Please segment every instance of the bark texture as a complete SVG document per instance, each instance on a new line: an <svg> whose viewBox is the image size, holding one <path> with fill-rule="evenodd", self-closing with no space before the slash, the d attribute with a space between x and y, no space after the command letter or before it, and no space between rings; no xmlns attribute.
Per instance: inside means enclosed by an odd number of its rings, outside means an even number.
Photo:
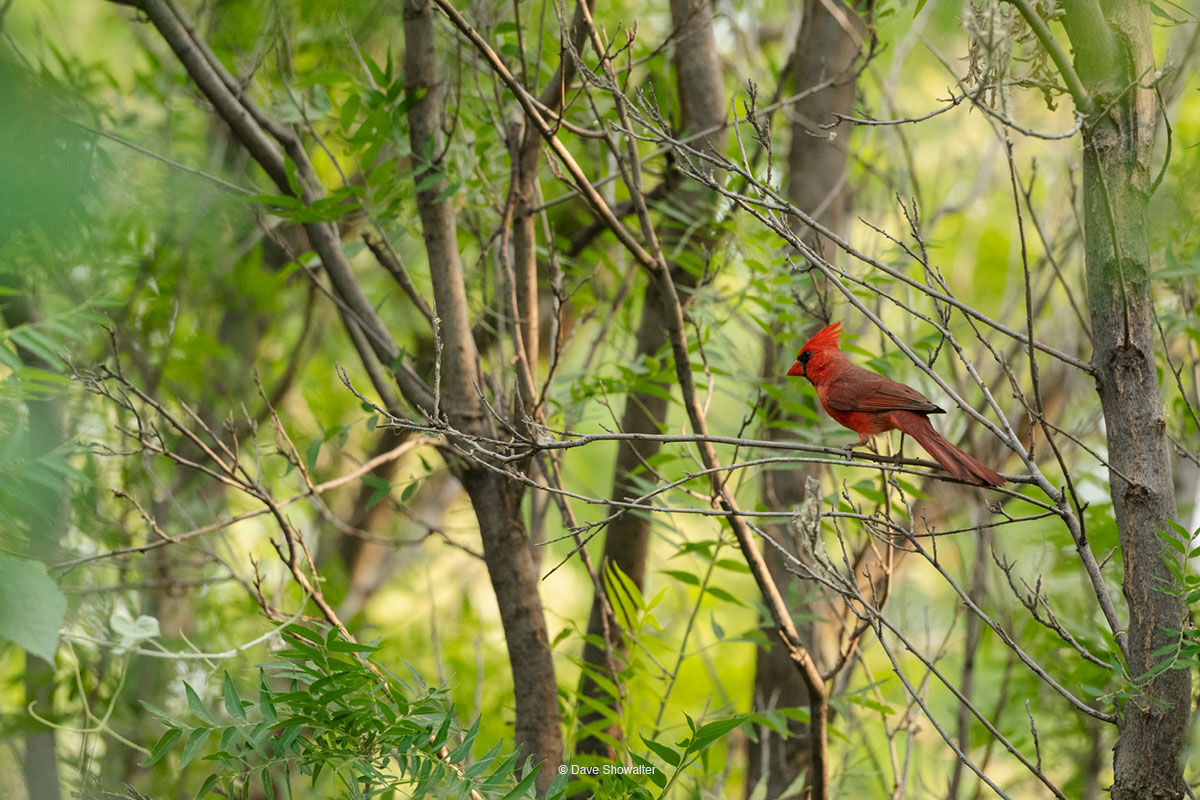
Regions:
<svg viewBox="0 0 1200 800"><path fill-rule="evenodd" d="M678 32L674 56L676 88L682 111L682 124L684 134L714 128L723 122L725 110L720 68L712 26L712 7L702 0L670 0L673 28ZM694 264L703 260L711 239L704 226L715 208L715 194L671 169L665 179L666 199L674 211L660 236L664 254L686 251L693 263L690 269L672 261L671 274L679 293L686 297L696 286L700 276ZM609 524L605 537L603 566L615 565L640 588L644 585L651 521L645 514L625 513ZM655 356L666 348L669 338L665 322L666 309L660 290L651 282L647 287L636 340L636 361ZM630 392L622 415L621 430L630 433L659 433L669 404L662 392L671 390L664 382L657 393L638 391ZM621 441L614 472L612 497L623 500L638 497L637 474L648 460L660 450L660 443ZM585 664L615 684L620 679L609 671L604 649L595 642L604 638L604 604L596 597L592 607L583 657ZM602 707L612 706L613 699L585 670L580 689L581 696ZM613 757L612 748L599 736L583 735L576 746L577 753ZM581 730L596 726L606 715L593 709L580 714ZM697 141L697 148L719 147L724 134L713 132ZM613 649L622 647L621 631L610 625L608 632ZM610 598L614 609L622 606L618 597Z"/></svg>
<svg viewBox="0 0 1200 800"><path fill-rule="evenodd" d="M1124 570L1123 589L1129 612L1127 665L1136 690L1123 705L1114 757L1113 800L1150 800L1185 797L1182 764L1191 700L1191 675L1188 669L1169 669L1151 678L1142 677L1164 657L1153 654L1177 639L1168 632L1183 627L1185 608L1169 564L1179 558L1163 537L1177 511L1155 359L1154 308L1151 291L1147 215L1151 186L1151 159L1156 110L1154 95L1148 83L1154 72L1149 5L1135 0L1113 0L1102 5L1076 0L1065 5L1064 25L1075 47L1078 74L1096 109L1083 127L1083 184L1087 294L1093 329L1095 378L1105 420L1111 494L1119 532Z"/></svg>

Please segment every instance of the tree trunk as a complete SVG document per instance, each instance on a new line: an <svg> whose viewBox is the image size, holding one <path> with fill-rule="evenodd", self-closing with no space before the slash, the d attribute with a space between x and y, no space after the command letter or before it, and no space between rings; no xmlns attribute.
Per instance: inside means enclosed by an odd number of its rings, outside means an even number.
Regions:
<svg viewBox="0 0 1200 800"><path fill-rule="evenodd" d="M1156 363L1147 224L1153 134L1156 120L1149 5L1139 0L1113 0L1103 6L1077 0L1065 4L1063 23L1074 45L1079 77L1097 109L1083 126L1083 194L1087 294L1093 329L1093 366L1105 422L1111 491L1124 565L1123 591L1129 608L1127 665L1135 689L1123 705L1114 754L1113 800L1142 800L1184 797L1181 754L1185 745L1191 698L1191 671L1170 668L1148 679L1145 674L1165 657L1154 653L1178 640L1169 632L1183 627L1185 610L1171 566L1181 566L1177 553L1163 540L1176 506Z"/></svg>
<svg viewBox="0 0 1200 800"><path fill-rule="evenodd" d="M442 152L440 133L446 87L438 73L432 5L426 0L409 0L404 4L405 58L405 88L410 96L420 96L408 113L415 185L425 187L417 192L417 204L430 267L436 325L440 334L441 384L440 410L453 429L469 436L495 436L478 395L484 383L477 367L478 355L471 332L464 279L457 246L457 221L449 200L442 197L447 179L426 180L443 169L438 159ZM562 735L556 681L538 585L537 563L521 513L522 485L478 462L460 466L460 478L471 500L479 526L485 558L504 628L514 687L515 709L515 740L525 757L542 766L537 779L538 793L544 793L562 760Z"/></svg>

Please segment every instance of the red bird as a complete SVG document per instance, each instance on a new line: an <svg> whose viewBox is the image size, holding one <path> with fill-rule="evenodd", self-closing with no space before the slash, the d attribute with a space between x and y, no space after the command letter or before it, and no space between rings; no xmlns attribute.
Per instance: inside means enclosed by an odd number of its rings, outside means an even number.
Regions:
<svg viewBox="0 0 1200 800"><path fill-rule="evenodd" d="M841 322L836 322L822 329L805 344L786 374L806 377L816 388L819 400L829 415L839 423L859 434L859 445L866 444L870 436L897 429L912 437L952 476L962 481L978 485L996 487L1005 483L1006 479L942 437L927 419L929 414L946 412L914 389L851 363L838 346Z"/></svg>

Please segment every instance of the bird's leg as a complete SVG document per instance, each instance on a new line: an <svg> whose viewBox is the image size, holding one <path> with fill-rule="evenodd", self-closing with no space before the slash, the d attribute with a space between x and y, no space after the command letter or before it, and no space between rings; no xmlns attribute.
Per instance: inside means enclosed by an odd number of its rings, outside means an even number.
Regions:
<svg viewBox="0 0 1200 800"><path fill-rule="evenodd" d="M852 460L852 452L855 447L863 446L868 444L870 437L866 434L859 434L859 441L851 443L845 446L845 456L847 461Z"/></svg>

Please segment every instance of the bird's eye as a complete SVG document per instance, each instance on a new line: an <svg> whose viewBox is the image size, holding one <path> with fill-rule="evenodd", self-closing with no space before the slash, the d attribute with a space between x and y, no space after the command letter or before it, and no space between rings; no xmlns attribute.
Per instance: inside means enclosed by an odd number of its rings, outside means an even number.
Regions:
<svg viewBox="0 0 1200 800"><path fill-rule="evenodd" d="M798 355L798 361L803 365L807 364L810 359L812 355L811 351L805 350Z"/></svg>

